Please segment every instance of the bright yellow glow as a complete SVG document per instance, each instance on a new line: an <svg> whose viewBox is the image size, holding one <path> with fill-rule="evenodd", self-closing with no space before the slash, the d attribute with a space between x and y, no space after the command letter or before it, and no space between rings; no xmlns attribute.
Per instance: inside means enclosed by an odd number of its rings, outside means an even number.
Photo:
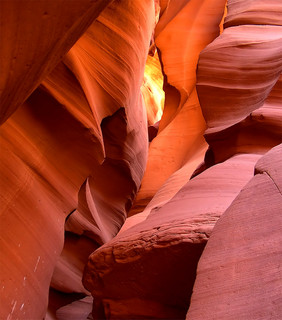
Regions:
<svg viewBox="0 0 282 320"><path fill-rule="evenodd" d="M143 96L147 111L148 125L152 125L161 119L163 112L165 95L163 89L163 76L159 59L157 51L156 51L153 57L149 55L148 56L145 68L143 84L141 88Z"/></svg>
<svg viewBox="0 0 282 320"><path fill-rule="evenodd" d="M224 13L221 21L219 26L220 28L220 35L223 31L223 26L225 18L227 14L227 0L226 2L224 10Z"/></svg>

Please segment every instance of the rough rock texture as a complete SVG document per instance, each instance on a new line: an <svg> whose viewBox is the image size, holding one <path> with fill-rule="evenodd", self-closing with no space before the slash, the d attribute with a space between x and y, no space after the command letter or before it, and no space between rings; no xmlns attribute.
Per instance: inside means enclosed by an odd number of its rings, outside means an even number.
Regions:
<svg viewBox="0 0 282 320"><path fill-rule="evenodd" d="M282 294L282 280L281 265L282 261L281 250L281 232L282 218L281 214L282 202L282 189L281 168L282 144L273 149L258 161L256 168L256 175L244 188L216 225L200 260L190 308L186 319L192 320L197 319L249 319L253 320L266 319L280 319L282 312L281 298Z"/></svg>
<svg viewBox="0 0 282 320"><path fill-rule="evenodd" d="M159 208L154 208L149 215L146 220L121 233L91 255L84 276L84 284L94 297L94 306L93 315L99 318L99 308L103 308L107 319L130 319L134 318L175 319L184 317L188 307L198 260L214 225L219 217L229 205L252 175L254 164L261 155L237 155L223 163L214 166L187 183L168 203ZM119 286L116 285L115 277L119 282ZM202 189L199 195L198 189Z"/></svg>
<svg viewBox="0 0 282 320"><path fill-rule="evenodd" d="M140 92L147 55L155 20L153 2L148 1L133 1L113 2L70 51L64 59L32 94L28 99L1 127L1 276L1 299L0 318L42 318L46 311L49 286L56 262L63 247L65 218L76 209L91 222L102 215L96 211L103 209L103 225L96 238L102 233L112 237L121 227L133 197L139 186L145 167L148 142L145 111ZM57 273L65 274L65 279L60 278L57 282L63 282L64 290L82 291L81 285L78 289L78 278L67 280L74 269L82 272L81 262L89 255L86 249L84 257L76 256L73 249L73 266L68 270L70 263L66 264L62 263L70 245L66 244L65 252L57 265ZM87 207L84 211L84 200L78 199L78 193L87 178L95 197L87 196ZM81 228L70 230L81 235ZM32 88L38 84L37 79L31 84ZM82 225L83 234L89 231ZM91 226L89 233L93 233L95 226ZM37 47L41 38L37 37ZM56 273L52 279L56 282Z"/></svg>

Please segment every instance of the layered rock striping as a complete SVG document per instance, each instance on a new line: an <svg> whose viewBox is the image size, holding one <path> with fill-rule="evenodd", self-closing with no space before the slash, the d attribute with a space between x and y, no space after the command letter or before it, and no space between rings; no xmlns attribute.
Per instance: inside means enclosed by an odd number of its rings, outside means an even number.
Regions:
<svg viewBox="0 0 282 320"><path fill-rule="evenodd" d="M1 314L1 318L43 318L46 311L50 281L56 264L56 270L52 282L55 287L66 292L74 291L85 292L80 282L84 260L97 245L115 235L124 221L131 202L138 188L145 168L148 140L145 110L140 91L151 36L155 21L153 2L149 1L113 2L70 51L27 100L1 127ZM62 258L58 259L63 248L65 220L71 214L69 231L87 238L87 246L80 250L81 241L73 241L75 236L65 236L66 243ZM24 95L13 93L21 105L42 78L45 71L38 77L28 76L29 89L24 89ZM59 11L54 15L50 10L50 27L55 28L55 21L63 24L65 18L71 25L73 16L58 17ZM99 10L93 15L83 24L88 26L100 14ZM31 33L37 46L41 47L41 41L36 32ZM16 4L12 2L4 2L4 6L9 12ZM77 11L78 18L75 22L81 31L81 13ZM51 70L57 64L49 58L46 63ZM78 2L67 8L73 15ZM66 33L66 39L69 44L80 36L74 40ZM112 12L119 12L114 21ZM85 191L82 186L85 182L89 188ZM12 80L23 81L19 75ZM82 12L88 12L80 2ZM35 8L45 9L43 3ZM84 219L85 224L80 224L80 216ZM20 51L21 42L15 42ZM38 65L44 64L39 58ZM92 4L95 8L100 2ZM23 53L19 59L24 59Z"/></svg>
<svg viewBox="0 0 282 320"><path fill-rule="evenodd" d="M280 160L282 136L282 60L281 1L228 0L226 9L224 0L165 0L55 1L1 1L1 71L1 155L0 290L1 296L0 319L39 319L45 316L50 285L50 309L45 319L176 319L260 319L281 317L280 242L281 175ZM81 281L85 264L84 286ZM90 291L94 297L92 317L92 301Z"/></svg>
<svg viewBox="0 0 282 320"><path fill-rule="evenodd" d="M155 42L158 49L164 75L165 106L164 113L160 122L158 135L152 142L149 149L148 161L141 188L138 194L133 207L130 212L130 216L141 212L168 178L187 163L187 180L203 159L206 145L203 135L206 125L203 117L196 90L196 70L200 51L218 36L220 31L219 26L224 10L225 0L216 1L212 0L206 1L175 1L161 1L160 18L155 31ZM188 164L190 164L190 170L188 170Z"/></svg>

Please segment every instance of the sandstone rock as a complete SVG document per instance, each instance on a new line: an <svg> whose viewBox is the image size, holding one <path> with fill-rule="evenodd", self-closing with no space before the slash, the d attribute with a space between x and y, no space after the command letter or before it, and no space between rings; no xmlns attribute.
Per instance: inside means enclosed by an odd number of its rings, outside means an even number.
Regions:
<svg viewBox="0 0 282 320"><path fill-rule="evenodd" d="M142 211L157 191L173 173L182 167L186 162L190 162L190 176L203 159L206 148L206 144L202 135L205 128L199 106L195 89L190 98L189 107L181 109L177 117L168 125L166 129L160 132L160 128L157 136L150 144L148 161L141 188L138 193L134 205L130 211L130 216ZM201 135L199 132L199 125L201 128Z"/></svg>
<svg viewBox="0 0 282 320"><path fill-rule="evenodd" d="M237 1L233 0L228 0L228 15L225 21L225 27L229 27L233 26L250 24L253 25L276 25L281 26L281 16L282 8L280 0L271 0L266 2L262 0L251 0L247 1L241 0Z"/></svg>
<svg viewBox="0 0 282 320"><path fill-rule="evenodd" d="M236 153L243 153L258 152L263 154L278 144L282 142L282 111L281 106L282 86L282 77L280 77L262 106L249 114L245 119L234 125L218 132L213 132L207 128L205 136L210 146L213 157L213 162L216 163L223 161Z"/></svg>
<svg viewBox="0 0 282 320"><path fill-rule="evenodd" d="M63 56L74 44L105 7L112 1L110 0L99 0L94 2L89 0L71 1L71 3L61 0L53 2L47 0L37 1L24 0L22 1L4 1L0 2L1 22L1 45L0 49L1 55L1 85L0 89L1 95L1 104L0 123L6 121L11 114L27 99L32 92L40 83L47 74L53 69Z"/></svg>
<svg viewBox="0 0 282 320"><path fill-rule="evenodd" d="M281 57L281 36L282 32L281 23L277 16L281 15L282 9L280 1L271 1L265 4L261 1L237 1L229 0L227 4L228 10L225 20L225 28L222 34L204 49L200 54L197 75L197 89L204 116L208 126L208 133L218 132L243 120L253 111L261 107L279 78L282 70ZM276 10L276 14L271 13Z"/></svg>
<svg viewBox="0 0 282 320"><path fill-rule="evenodd" d="M216 222L224 211L203 255L189 315L193 318L250 319L281 318L279 256L281 191L281 145L260 158L271 148L282 142L281 5L279 0L228 0L226 9L225 0L108 0L4 1L0 3L1 27L1 145L0 178L1 187L0 242L0 319L57 319L78 319L90 318L92 299L80 281L89 254L93 251L83 280L94 296L93 317L101 319L166 319L185 318L196 274L197 263ZM149 155L145 177L129 218L125 220L140 185L146 166L148 147ZM162 105L162 85L165 93L165 112L160 120ZM253 180L241 191L253 174L254 164L258 159ZM49 309L46 314L48 290L49 294Z"/></svg>
<svg viewBox="0 0 282 320"><path fill-rule="evenodd" d="M74 302L61 308L56 312L56 316L57 320L64 320L68 319L71 320L82 320L93 319L91 314L92 312L92 307L93 299L90 295L80 300Z"/></svg>
<svg viewBox="0 0 282 320"><path fill-rule="evenodd" d="M189 179L190 175L191 177L192 168L197 166L199 159L204 153L206 149L206 145L204 143L201 150L200 148L197 153L195 153L193 158L189 162L185 164L178 170L170 176L156 193L150 202L148 198L143 200L143 202L139 201L134 208L136 211L140 211L144 207L146 208L138 213L127 218L120 231L121 232L145 220L152 210L157 207L161 207L172 199L176 195L178 191L182 189Z"/></svg>
<svg viewBox="0 0 282 320"><path fill-rule="evenodd" d="M278 190L281 194L282 185L281 168L281 163L282 149L282 145L280 144L272 149L257 162L255 168L255 172L258 174L264 173L268 175L272 179Z"/></svg>
<svg viewBox="0 0 282 320"><path fill-rule="evenodd" d="M216 40L205 48L200 55L197 77L197 87L199 98L208 127L205 136L210 147L209 152L210 165L224 161L237 153L264 153L282 141L281 86L281 29L276 14L270 15L271 10L281 11L281 7L277 0L264 4L260 1L230 1L228 3L228 10L224 25L226 29ZM275 180L280 181L278 163L281 156L281 146L273 149L258 161L255 170L257 174L241 192L219 220L214 229L198 265L196 282L194 286L190 307L186 319L263 319L267 318L280 319L282 309L279 300L281 293L280 277L277 267L280 263L278 246L279 238L278 231L281 220L278 213L281 206L281 193ZM267 172L273 172L274 180Z"/></svg>
<svg viewBox="0 0 282 320"><path fill-rule="evenodd" d="M159 208L154 208L148 216L146 220L124 231L112 240L94 252L90 257L84 276L84 284L94 297L93 317L99 318L99 308L103 310L107 319L133 319L137 318L174 319L183 317L188 307L196 270L197 262L213 227L218 218L225 210L251 176L253 172L253 165L261 155L238 155L223 163L212 167L190 181L179 191L171 201ZM197 192L201 187L201 195ZM219 172L223 173L219 178Z"/></svg>
<svg viewBox="0 0 282 320"><path fill-rule="evenodd" d="M149 142L151 142L156 136L158 132L159 126L159 122L157 122L153 125L148 127L148 132Z"/></svg>
<svg viewBox="0 0 282 320"><path fill-rule="evenodd" d="M82 282L82 276L84 268L90 254L98 248L98 244L85 236L78 236L70 232L65 232L64 247L55 267L50 285L50 286L58 291L62 292L71 293L80 293L89 294L89 292L83 287Z"/></svg>
<svg viewBox="0 0 282 320"><path fill-rule="evenodd" d="M282 120L280 108L281 104L281 49L281 27L275 14L271 15L271 10L281 11L281 6L278 0L264 4L260 1L237 1L229 0L227 4L228 10L225 20L225 28L222 34L203 50L200 55L197 73L197 91L199 95L199 99L208 128L205 133L205 137L210 147L210 153L214 159L214 163L220 162L239 152L247 153L252 152L259 152L263 154L273 147L281 142L281 128Z"/></svg>
<svg viewBox="0 0 282 320"><path fill-rule="evenodd" d="M225 29L221 36L203 50L200 56L198 71L197 89L204 116L207 122L208 127L214 129L209 132L225 128L235 124L244 119L248 114L261 106L280 76L282 70L281 57L281 51L277 48L281 47L282 27L272 26L253 26L249 25L229 28ZM214 63L218 59L218 63Z"/></svg>
<svg viewBox="0 0 282 320"><path fill-rule="evenodd" d="M56 314L57 310L61 308L71 304L76 301L78 301L85 298L85 294L71 293L72 294L63 293L54 289L50 288L49 293L49 300L48 309L46 314L44 318L44 320L57 320L57 318ZM83 315L83 310L82 313Z"/></svg>
<svg viewBox="0 0 282 320"><path fill-rule="evenodd" d="M196 282L193 291L190 308L186 319L192 320L197 319L222 319L226 320L233 319L281 319L282 305L281 299L282 289L281 280L282 276L280 268L281 262L281 227L282 223L281 210L282 203L281 188L281 159L282 145L278 145L258 161L255 177L248 183L219 220L214 229L198 265Z"/></svg>
<svg viewBox="0 0 282 320"><path fill-rule="evenodd" d="M143 76L145 60L148 48L148 42L140 45L139 57L135 57L134 47L130 48L132 38L138 30L134 25L135 10L140 6L144 11L148 6L152 13L145 18L143 32L147 32L145 39L148 39L153 26L153 8L149 0L141 5L137 3L130 5L124 1L124 7L113 4L106 9L71 50L64 61L76 75L83 88L97 123L97 130L103 143L106 158L98 171L93 168L93 172L80 189L77 210L70 217L66 225L66 230L79 234L85 234L101 245L111 239L118 231L124 220L142 176L147 154L147 138L145 117L139 89ZM125 8L132 14L125 17L128 21L117 19L112 26L112 11L121 16L125 14ZM129 56L134 58L131 62L136 73L132 73L133 68L129 69L127 75L123 78L119 76L130 62L126 60ZM118 45L122 47L117 61L113 64L112 58ZM102 36L108 35L113 43L100 44ZM108 66L108 77L101 65L102 58L98 60L99 54L103 59L103 63ZM62 291L76 291L68 280L69 287ZM132 29L132 34L125 34L126 27ZM64 270L57 265L60 276ZM98 97L103 97L104 103L100 101ZM109 87L109 93L104 89ZM101 103L101 109L96 107ZM145 40L140 37L140 42ZM104 117L100 125L102 115ZM119 107L125 105L124 109ZM118 41L113 41L116 37Z"/></svg>
<svg viewBox="0 0 282 320"><path fill-rule="evenodd" d="M141 188L137 196L134 206L130 212L131 215L141 212L158 190L172 174L182 167L187 162L191 163L190 172L192 173L203 159L205 153L201 153L205 142L202 136L206 126L202 114L195 87L196 81L196 70L199 54L219 33L219 24L224 11L225 1L186 1L173 0L175 1L161 1L160 20L156 27L155 40L159 53L165 78L164 89L166 95L164 113L160 123L158 135L150 145L148 161ZM198 160L195 164L194 154L198 154Z"/></svg>
<svg viewBox="0 0 282 320"><path fill-rule="evenodd" d="M109 233L113 236L121 227L133 197L139 186L146 162L148 140L145 110L140 91L148 49L155 18L153 4L149 1L114 2L107 10L88 30L63 60L32 94L28 99L1 127L1 247L1 299L0 318L43 318L46 311L48 291L54 267L63 248L65 218L78 207L78 192L87 178L91 179L96 196L103 195L99 200L109 204L116 209L111 218ZM82 269L81 263L77 270L68 259L69 263L60 268L70 274ZM36 37L39 46L38 28L33 28L30 37ZM74 288L77 282L76 277L69 287ZM75 263L80 260L76 258L71 262ZM109 73L105 79L105 69ZM55 63L50 60L53 69ZM90 207L89 214L94 214Z"/></svg>

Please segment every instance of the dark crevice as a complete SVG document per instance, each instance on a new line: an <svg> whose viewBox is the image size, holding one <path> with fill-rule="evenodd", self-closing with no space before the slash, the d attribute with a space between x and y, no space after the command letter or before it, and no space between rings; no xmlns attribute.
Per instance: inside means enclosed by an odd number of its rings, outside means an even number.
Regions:
<svg viewBox="0 0 282 320"><path fill-rule="evenodd" d="M65 220L66 223L70 217L77 209L76 208L72 210L67 216Z"/></svg>

